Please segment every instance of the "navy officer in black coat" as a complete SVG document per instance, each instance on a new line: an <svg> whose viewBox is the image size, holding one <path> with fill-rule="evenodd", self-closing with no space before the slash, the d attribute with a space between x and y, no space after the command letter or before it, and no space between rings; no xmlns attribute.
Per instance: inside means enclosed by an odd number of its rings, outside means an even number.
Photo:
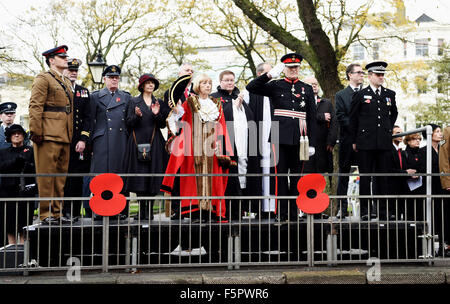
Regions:
<svg viewBox="0 0 450 304"><path fill-rule="evenodd" d="M306 157L314 154L315 141L316 109L312 87L298 79L299 66L303 58L300 54L292 53L282 56L281 62L268 72L251 81L246 88L251 93L270 97L273 108L272 128L270 140L272 144L276 143L274 128L279 127L279 144L275 157L276 167L272 168L271 173L284 173L298 174L302 173L303 161ZM276 195L285 196L298 196L297 183L300 176L290 176L290 184L287 176L279 176L277 183ZM298 210L295 198L288 202L284 200L278 201L276 212L280 220L297 220ZM300 159L300 153L301 141L306 135L309 140L309 151ZM286 78L275 79L283 70Z"/></svg>
<svg viewBox="0 0 450 304"><path fill-rule="evenodd" d="M73 58L68 60L68 69L64 71L65 75L69 78L72 84L71 88L74 94L74 100L73 135L70 148L70 153L68 173L88 173L90 169L91 154L91 150L89 146L90 132L92 120L90 100L90 94L87 88L76 84L79 68L82 63L80 59ZM83 176L73 176L67 178L64 189L64 195L67 197L83 197ZM68 218L80 216L81 200L75 200L70 204L64 204L63 213Z"/></svg>
<svg viewBox="0 0 450 304"><path fill-rule="evenodd" d="M392 146L392 130L398 115L395 96L395 92L382 86L387 65L386 62L379 61L370 63L365 67L368 71L369 86L357 92L353 96L350 114L350 122L349 127L351 134L353 148L357 153L358 164L360 173L385 173L389 172L388 163L389 156ZM379 176L374 184L375 188L372 194L383 195L388 195L387 176ZM367 199L360 199L361 218L364 220L376 216ZM361 176L360 183L360 195L370 195L370 176ZM384 210L380 210L380 220L387 216ZM380 205L384 204L382 199L379 199Z"/></svg>

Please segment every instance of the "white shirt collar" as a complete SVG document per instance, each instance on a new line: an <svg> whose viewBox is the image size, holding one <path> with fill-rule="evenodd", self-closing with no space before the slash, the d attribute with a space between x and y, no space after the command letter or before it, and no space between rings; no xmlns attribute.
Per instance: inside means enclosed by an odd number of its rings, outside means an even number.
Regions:
<svg viewBox="0 0 450 304"><path fill-rule="evenodd" d="M376 93L377 88L375 88L371 83L370 86L373 92ZM381 95L381 85L378 89Z"/></svg>

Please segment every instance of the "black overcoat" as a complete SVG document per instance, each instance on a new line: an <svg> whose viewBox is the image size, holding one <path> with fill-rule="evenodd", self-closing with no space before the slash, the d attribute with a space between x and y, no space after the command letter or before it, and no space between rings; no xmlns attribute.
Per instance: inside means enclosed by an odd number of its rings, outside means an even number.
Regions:
<svg viewBox="0 0 450 304"><path fill-rule="evenodd" d="M118 89L112 97L111 93L105 88L99 91L96 91L91 94L91 103L92 113L94 120L91 135L93 152L90 171L93 173L121 173L125 172L124 167L124 156L126 148L128 136L125 121L125 110L131 95L127 92Z"/></svg>
<svg viewBox="0 0 450 304"><path fill-rule="evenodd" d="M34 161L33 148L29 146L15 147L10 146L10 147L4 149L0 149L0 173L5 174L23 173L34 174L35 172L35 165ZM17 224L16 221L16 202L2 202L0 205L0 225L3 226L4 212L6 203L6 232L14 234L17 228L17 232L21 232L21 228L26 225L31 223L33 219L33 203L22 201L17 204ZM27 195L20 192L20 184L27 185L36 184L36 181L34 177L26 177L21 179L20 177L2 177L2 184L0 190L0 197L24 197L33 196L37 193L34 193Z"/></svg>
<svg viewBox="0 0 450 304"><path fill-rule="evenodd" d="M142 95L139 96L131 99L128 104L126 111L126 123L130 136L128 137L126 153L124 158L126 162L126 173L155 173L162 174L165 172L169 156L165 149L165 141L160 129L165 127L167 115L160 111L156 116L145 102ZM160 189L163 177L150 176L146 177L125 177L125 188L126 192L132 192L150 195L156 195ZM155 129L155 133L151 145L151 158L150 162L137 161L137 144L149 143ZM139 107L142 113L142 117L135 115L135 107ZM156 98L152 95L152 102L156 103ZM134 132L136 140L134 139L133 132ZM163 102L158 100L160 104Z"/></svg>

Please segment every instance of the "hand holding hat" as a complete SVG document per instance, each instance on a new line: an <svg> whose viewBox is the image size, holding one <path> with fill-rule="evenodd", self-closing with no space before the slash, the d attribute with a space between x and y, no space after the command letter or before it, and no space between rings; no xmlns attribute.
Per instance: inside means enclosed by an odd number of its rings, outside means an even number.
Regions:
<svg viewBox="0 0 450 304"><path fill-rule="evenodd" d="M279 77L279 76L283 71L285 67L285 64L283 63L279 63L276 65L266 74L268 74L270 78L275 78Z"/></svg>

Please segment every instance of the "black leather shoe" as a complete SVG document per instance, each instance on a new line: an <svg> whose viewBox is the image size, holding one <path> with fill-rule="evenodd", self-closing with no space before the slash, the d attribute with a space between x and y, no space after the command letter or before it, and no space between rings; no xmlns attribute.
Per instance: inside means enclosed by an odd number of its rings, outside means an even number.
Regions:
<svg viewBox="0 0 450 304"><path fill-rule="evenodd" d="M62 216L58 219L55 219L62 224L68 224L72 223L72 220L71 219L64 216Z"/></svg>
<svg viewBox="0 0 450 304"><path fill-rule="evenodd" d="M367 215L362 215L361 218L362 221L365 221L369 220L369 216Z"/></svg>
<svg viewBox="0 0 450 304"><path fill-rule="evenodd" d="M47 225L51 225L49 224L55 225L59 223L58 220L52 217L48 217L44 218L41 222L41 223Z"/></svg>

